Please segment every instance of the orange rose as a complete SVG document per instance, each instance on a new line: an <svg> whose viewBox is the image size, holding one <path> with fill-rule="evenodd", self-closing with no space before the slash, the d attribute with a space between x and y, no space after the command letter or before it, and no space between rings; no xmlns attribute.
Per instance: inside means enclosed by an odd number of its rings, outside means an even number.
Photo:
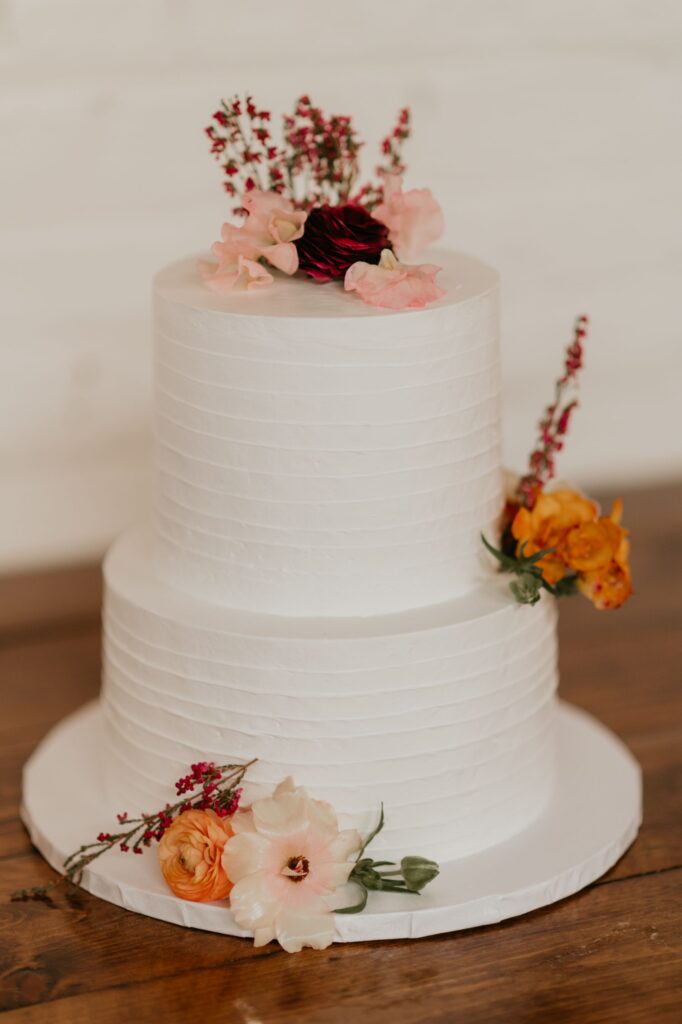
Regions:
<svg viewBox="0 0 682 1024"><path fill-rule="evenodd" d="M547 583L555 584L566 574L567 566L561 553L561 547L569 531L582 524L596 521L598 514L597 506L579 493L566 489L550 493L540 493L532 509L520 508L512 522L512 534L517 541L517 556L525 542L524 555L531 555L545 548L555 548L555 552L543 557L538 564Z"/></svg>
<svg viewBox="0 0 682 1024"><path fill-rule="evenodd" d="M629 544L627 531L620 526L622 511L622 500L617 498L609 517L600 520L598 525L604 524L605 532L609 534L609 542L611 546L611 556L606 563L586 566L587 571L580 571L578 586L581 593L590 599L596 608L600 610L616 609L622 605L633 592L632 581L629 563ZM603 558L604 551L601 551L599 561ZM580 568L576 563L575 568Z"/></svg>
<svg viewBox="0 0 682 1024"><path fill-rule="evenodd" d="M191 809L180 814L162 837L158 849L159 862L164 878L174 895L184 899L199 902L207 902L226 898L232 887L222 866L222 856L225 843L234 834L227 819L222 819L212 810L206 811Z"/></svg>

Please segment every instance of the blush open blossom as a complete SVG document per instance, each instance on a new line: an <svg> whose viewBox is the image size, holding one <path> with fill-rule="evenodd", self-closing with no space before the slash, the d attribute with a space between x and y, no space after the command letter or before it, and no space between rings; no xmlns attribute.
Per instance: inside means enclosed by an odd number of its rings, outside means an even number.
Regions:
<svg viewBox="0 0 682 1024"><path fill-rule="evenodd" d="M280 784L271 797L254 802L251 809L235 816L232 825L235 835L225 847L222 861L225 873L233 884L230 900L231 909L238 924L253 931L255 946L265 945L275 938L289 952L299 951L304 945L322 950L334 939L334 921L329 901L338 887L346 883L353 868L352 855L361 849L360 835L354 830L340 831L333 808L327 803L313 799L289 778Z"/></svg>

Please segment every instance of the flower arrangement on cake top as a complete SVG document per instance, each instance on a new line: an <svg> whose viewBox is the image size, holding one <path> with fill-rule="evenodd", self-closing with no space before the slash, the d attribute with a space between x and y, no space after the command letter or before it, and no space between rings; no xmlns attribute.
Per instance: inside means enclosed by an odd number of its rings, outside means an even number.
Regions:
<svg viewBox="0 0 682 1024"><path fill-rule="evenodd" d="M547 484L556 474L556 456L562 449L572 415L578 403L574 393L578 375L583 366L583 345L587 332L588 317L581 316L576 319L573 338L567 349L563 373L556 384L554 398L539 422L539 436L526 473L513 483L503 514L500 548L495 548L483 537L484 544L499 562L502 570L515 575L509 587L519 603L535 604L544 589L558 597L579 592L590 599L596 608L602 610L619 608L633 592L629 558L628 531L621 525L622 501L617 499L608 515L602 515L596 503L567 486L547 491Z"/></svg>
<svg viewBox="0 0 682 1024"><path fill-rule="evenodd" d="M418 894L440 873L436 862L416 855L402 858L400 865L363 856L368 846L384 826L383 806L376 827L363 841L355 829L339 830L335 811L329 803L312 798L289 777L278 785L271 796L254 801L249 808L241 808L241 783L248 769L255 763L218 765L203 761L190 765L189 773L175 782L176 800L155 813L131 817L125 812L117 815L118 827L112 832L100 832L94 842L80 846L63 864L63 875L49 885L15 891L12 900L43 899L62 882L79 885L89 864L113 848L140 855L156 842L160 871L174 897L193 902L227 901L238 926L252 930L256 947L276 939L287 952L298 952L305 946L323 950L335 938L334 913L353 914L365 910L369 890ZM348 882L360 893L358 901L344 906L341 890Z"/></svg>
<svg viewBox="0 0 682 1024"><path fill-rule="evenodd" d="M395 310L421 308L446 294L435 280L440 268L431 264L414 264L420 252L443 234L442 210L428 188L403 191L403 145L410 135L410 109L401 109L394 127L381 144L382 161L376 169L376 180L358 187L360 142L350 116L326 115L304 95L296 102L293 114L283 116L281 142L273 140L270 111L259 109L249 95L222 102L206 130L213 154L223 167L225 192L237 201L233 211L242 223L224 223L220 240L211 247L216 262L201 261L200 268L207 286L220 293L259 290L273 282L273 269L289 276L299 272L319 284L337 280L367 304Z"/></svg>

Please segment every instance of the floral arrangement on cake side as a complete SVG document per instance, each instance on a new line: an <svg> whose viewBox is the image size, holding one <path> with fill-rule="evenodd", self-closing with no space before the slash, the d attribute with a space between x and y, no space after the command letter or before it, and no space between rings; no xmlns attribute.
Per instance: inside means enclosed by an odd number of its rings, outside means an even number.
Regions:
<svg viewBox="0 0 682 1024"><path fill-rule="evenodd" d="M336 814L330 803L312 798L289 777L277 786L271 796L256 800L248 807L241 808L242 780L254 761L244 765L199 762L191 765L188 774L175 782L176 801L153 814L131 817L125 812L117 815L118 826L111 832L100 832L92 843L82 845L63 862L64 873L52 884L15 891L12 900L44 899L62 882L79 885L89 864L113 848L139 855L156 843L160 871L173 896L193 902L227 901L238 926L252 931L256 947L276 939L287 952L298 952L305 946L322 949L330 945L335 937L334 913L359 913L365 908L370 890L418 895L440 872L436 862L417 856L404 857L399 864L365 857L365 850L384 826L383 806L375 829L363 840L355 829L339 830ZM360 897L349 905L342 905L340 889L350 882Z"/></svg>
<svg viewBox="0 0 682 1024"><path fill-rule="evenodd" d="M550 491L546 485L556 476L556 456L562 450L572 415L578 404L575 392L579 371L583 368L584 343L587 333L588 317L581 316L576 319L573 338L567 349L562 376L556 381L554 398L539 422L537 444L530 456L527 473L512 482L503 515L500 548L495 548L483 537L486 548L497 560L502 571L514 574L510 587L517 601L523 604L536 604L544 590L558 597L581 593L599 610L620 608L633 592L629 558L628 531L621 525L623 500L617 499L608 515L602 515L596 502L565 485Z"/></svg>
<svg viewBox="0 0 682 1024"><path fill-rule="evenodd" d="M258 108L251 95L222 101L206 130L212 153L223 167L225 192L237 202L233 211L242 223L223 223L220 240L211 247L216 262L201 261L200 269L207 286L217 292L256 291L273 283L273 269L289 276L299 272L318 284L339 281L366 304L396 310L422 308L446 294L436 282L439 266L414 263L420 252L443 234L443 211L428 189L403 190L403 146L411 131L410 109L401 108L395 126L381 143L382 162L376 167L376 180L358 186L359 153L363 145L349 115L327 115L306 96L299 97L292 114L283 116L281 141L273 140L271 111Z"/></svg>

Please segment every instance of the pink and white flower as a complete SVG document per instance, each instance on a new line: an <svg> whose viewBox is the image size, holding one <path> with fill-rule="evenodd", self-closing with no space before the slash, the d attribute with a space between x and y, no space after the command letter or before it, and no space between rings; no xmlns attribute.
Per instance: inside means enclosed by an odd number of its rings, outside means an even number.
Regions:
<svg viewBox="0 0 682 1024"><path fill-rule="evenodd" d="M235 834L225 845L222 862L226 875L235 884L229 896L231 908L238 925L253 930L256 947L276 939L288 952L296 952L306 945L320 950L332 943L335 932L330 900L338 887L346 883L354 864L349 858L361 848L361 839L356 830L339 831L336 815L329 803L312 799L289 778L278 786L272 797L255 801L248 811L238 813L231 822Z"/></svg>
<svg viewBox="0 0 682 1024"><path fill-rule="evenodd" d="M399 263L394 254L387 249L382 251L379 265L357 262L348 269L345 277L344 286L347 291L356 291L361 299L369 305L397 310L421 308L445 295L445 291L435 283L435 277L442 268L429 264L410 266Z"/></svg>
<svg viewBox="0 0 682 1024"><path fill-rule="evenodd" d="M226 259L216 265L205 261L200 262L200 270L208 287L220 294L236 291L250 291L259 289L270 284L273 280L272 275L258 262L239 253L231 263Z"/></svg>
<svg viewBox="0 0 682 1024"><path fill-rule="evenodd" d="M295 273L298 268L298 255L294 241L302 237L307 216L306 212L295 210L292 203L277 193L254 189L243 196L242 205L248 212L248 218L241 230L254 247L254 251L278 269L289 275Z"/></svg>
<svg viewBox="0 0 682 1024"><path fill-rule="evenodd" d="M386 225L393 248L399 258L409 261L414 260L423 249L441 236L444 228L443 211L429 189L413 189L403 193L401 176L393 174L384 174L384 199L372 212L373 217Z"/></svg>
<svg viewBox="0 0 682 1024"><path fill-rule="evenodd" d="M247 213L246 222L241 226L225 223L221 231L221 241L213 244L212 251L221 265L234 263L239 255L255 260L261 258L290 276L298 269L298 256L294 241L302 236L307 213L296 211L290 201L275 193L255 189L243 196L242 204Z"/></svg>

